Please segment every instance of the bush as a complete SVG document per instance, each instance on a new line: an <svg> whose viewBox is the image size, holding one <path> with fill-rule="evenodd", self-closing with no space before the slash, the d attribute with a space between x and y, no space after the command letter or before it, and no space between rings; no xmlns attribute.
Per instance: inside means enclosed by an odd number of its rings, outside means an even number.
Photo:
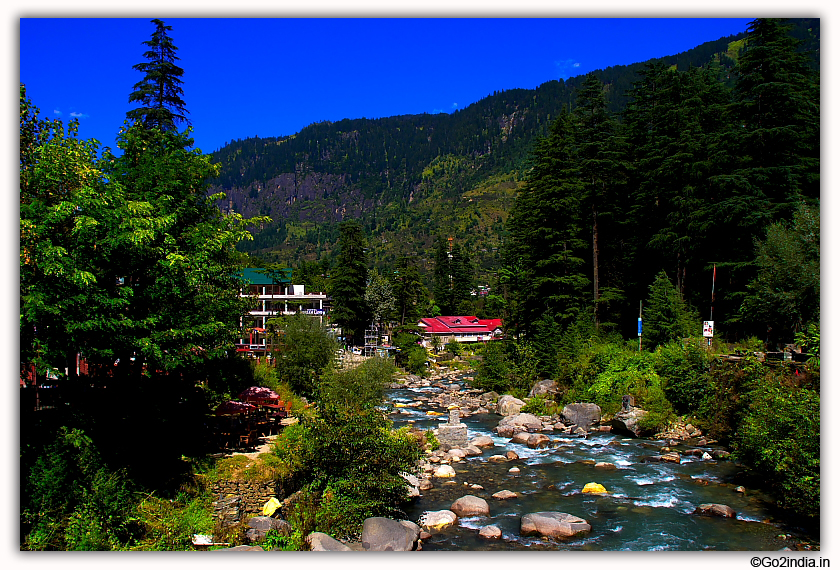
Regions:
<svg viewBox="0 0 840 570"><path fill-rule="evenodd" d="M290 536L282 535L277 531L273 529L267 532L264 540L260 546L265 550L298 551L305 550L305 540L303 534L299 531L293 531Z"/></svg>
<svg viewBox="0 0 840 570"><path fill-rule="evenodd" d="M348 370L338 371L331 370L326 372L319 385L317 391L320 403L324 406L342 407L348 409L362 409L378 405L382 402L386 384L391 381L396 369L390 360L374 357L366 360L356 367Z"/></svg>
<svg viewBox="0 0 840 570"><path fill-rule="evenodd" d="M32 525L30 531L25 538L23 548L29 550L113 550L126 548L139 530L134 522L136 502L133 495L133 485L123 470L111 470L102 460L91 439L80 430L61 427L56 439L35 461L25 481L26 501L21 517L21 523Z"/></svg>
<svg viewBox="0 0 840 570"><path fill-rule="evenodd" d="M578 364L573 370L573 386L564 397L564 402L586 401L598 404L604 414L613 414L620 409L623 395L629 394L635 397L636 405L648 411L648 415L642 423L642 427L653 429L664 427L674 417L672 406L666 397L662 387L662 380L656 371L654 354L646 352L638 352L628 349L621 343L606 343L593 345L579 357Z"/></svg>
<svg viewBox="0 0 840 570"><path fill-rule="evenodd" d="M303 491L291 511L289 522L305 535L315 529L339 538L359 533L363 519L372 516L402 517L400 507L408 499L406 484L400 473L415 471L414 461L423 454L420 445L407 429L390 430L390 423L375 406L345 406L342 397L334 400L322 401L318 416L302 419L300 423L286 428L283 438L278 438L274 451L280 462L288 467L279 484L288 491Z"/></svg>
<svg viewBox="0 0 840 570"><path fill-rule="evenodd" d="M696 412L700 407L703 399L709 390L711 379L709 372L710 368L710 359L706 351L693 341L684 342L676 341L657 348L656 353L656 369L661 378L666 395L678 414L682 415Z"/></svg>
<svg viewBox="0 0 840 570"><path fill-rule="evenodd" d="M451 353L456 356L462 356L464 349L463 344L453 339L446 343L445 350Z"/></svg>
<svg viewBox="0 0 840 570"><path fill-rule="evenodd" d="M158 551L192 550L192 534L211 534L214 526L212 515L212 498L208 492L196 497L182 495L172 501L151 496L146 497L140 504L138 510L139 521L143 529L143 539L131 550Z"/></svg>
<svg viewBox="0 0 840 570"><path fill-rule="evenodd" d="M793 388L783 385L769 374L750 395L751 401L734 439L736 456L751 466L769 481L775 490L780 506L808 517L818 517L820 512L820 397L817 392L802 388Z"/></svg>

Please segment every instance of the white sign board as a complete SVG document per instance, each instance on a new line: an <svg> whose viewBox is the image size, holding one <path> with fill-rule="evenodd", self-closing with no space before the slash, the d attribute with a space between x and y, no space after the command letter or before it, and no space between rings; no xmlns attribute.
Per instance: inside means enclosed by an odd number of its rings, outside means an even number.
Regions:
<svg viewBox="0 0 840 570"><path fill-rule="evenodd" d="M714 321L703 321L703 337L710 338L714 336Z"/></svg>

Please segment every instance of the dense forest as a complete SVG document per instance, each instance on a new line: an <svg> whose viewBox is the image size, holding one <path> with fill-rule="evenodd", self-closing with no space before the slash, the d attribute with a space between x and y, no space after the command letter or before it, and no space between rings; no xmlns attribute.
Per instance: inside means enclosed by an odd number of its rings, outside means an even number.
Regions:
<svg viewBox="0 0 840 570"><path fill-rule="evenodd" d="M509 277L527 256L513 253L527 236L511 236L517 223L525 225L523 207L535 214L541 203L526 205L542 182L534 177L564 136L558 131L579 129L585 106L598 105L612 133L590 131L592 150L608 138L612 143L609 186L602 197L591 189L586 208L610 196L597 216L599 260L592 264L593 237L583 237L582 217L570 256L581 261L576 305L592 301L582 291L591 288L607 324L631 335L640 303L657 274L664 270L688 303L726 324L733 335L755 334L770 341L773 333L740 318L748 286L756 277L756 240L763 240L771 223L789 223L801 201L815 207L819 199L819 19L797 19L777 38L759 38L756 32L747 49L747 32L709 42L683 53L627 66L616 66L564 81L550 81L533 90L517 89L495 93L453 114L399 116L373 120L357 119L313 124L293 136L236 140L212 155L222 168L211 190L226 192L223 209L248 216L269 215L273 221L254 229L255 239L239 246L261 261L296 265L317 260L326 273L333 262L339 221L358 218L368 236L372 266L387 273L404 255L416 261L425 285L431 290L438 242L450 236L469 253L476 285L495 293L494 300L480 299L472 312L532 323L534 314L516 313L511 292L518 287ZM549 301L544 293L518 301L539 313ZM718 284L714 312L709 308L713 274ZM760 65L769 59L777 77L765 77ZM791 86L765 93L779 81L789 81ZM509 218L517 200L520 214L511 224Z"/></svg>

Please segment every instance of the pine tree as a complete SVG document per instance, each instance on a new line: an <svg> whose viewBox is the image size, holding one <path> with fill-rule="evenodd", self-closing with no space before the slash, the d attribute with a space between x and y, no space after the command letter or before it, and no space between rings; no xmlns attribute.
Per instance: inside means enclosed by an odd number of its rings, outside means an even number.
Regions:
<svg viewBox="0 0 840 570"><path fill-rule="evenodd" d="M605 87L594 74L589 74L576 94L576 107L572 113L575 130L575 139L584 207L589 213L591 226L593 306L594 321L597 329L607 317L609 302L620 300L623 296L617 276L610 276L604 270L615 261L616 253L610 250L618 245L616 210L620 208L619 197L623 190L628 170L623 139L617 122L607 109Z"/></svg>
<svg viewBox="0 0 840 570"><path fill-rule="evenodd" d="M543 313L549 313L557 318L559 324L568 324L587 303L585 290L591 282L586 274L587 237L580 202L582 186L579 182L572 127L569 114L565 111L552 124L549 136L538 140L532 153L532 166L525 185L517 196L508 224L512 239L508 247L509 253L520 260L527 286L515 287L510 293L518 298L511 306L522 313L515 316L514 321L520 323L523 332L527 332Z"/></svg>
<svg viewBox="0 0 840 570"><path fill-rule="evenodd" d="M354 219L340 223L338 245L339 251L329 285L329 292L333 299L332 317L334 322L342 327L346 336L353 342L363 341L364 328L370 323L370 312L364 297L368 278L366 242L361 224Z"/></svg>
<svg viewBox="0 0 840 570"><path fill-rule="evenodd" d="M416 266L405 255L398 260L393 276L393 286L396 308L396 316L399 321L400 325L411 324L416 324L419 318L431 315L421 314L428 301L428 292L423 284Z"/></svg>
<svg viewBox="0 0 840 570"><path fill-rule="evenodd" d="M777 19L767 18L754 20L749 26L745 53L739 58L732 113L740 128L735 130L735 140L746 157L744 163L737 171L758 188L768 202L773 219L790 218L801 196L810 199L819 199L819 81L810 64L811 56L796 50L801 42L790 35L790 26Z"/></svg>
<svg viewBox="0 0 840 570"><path fill-rule="evenodd" d="M159 19L150 20L156 27L150 40L142 43L151 49L143 54L148 62L136 64L132 68L145 74L144 78L133 86L134 91L129 95L129 103L139 102L141 107L126 112L127 119L141 121L146 129L157 128L164 130L175 130L180 123L190 124L186 117L188 113L183 100L182 77L185 71L174 63L179 59L176 55L177 49L168 33L172 28Z"/></svg>

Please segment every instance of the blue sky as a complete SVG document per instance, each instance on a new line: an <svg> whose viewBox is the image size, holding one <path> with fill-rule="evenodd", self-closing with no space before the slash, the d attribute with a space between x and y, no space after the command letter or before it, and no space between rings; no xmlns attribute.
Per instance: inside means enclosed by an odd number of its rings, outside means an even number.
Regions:
<svg viewBox="0 0 840 570"><path fill-rule="evenodd" d="M322 19L300 18L161 18L169 25L185 73L183 89L197 147L207 154L240 137L292 135L313 122L365 117L372 118L403 114L453 112L501 89L532 88L552 79L566 78L613 65L627 64L685 51L704 42L744 31L752 18L530 18L413 18L391 19L364 18ZM149 17L137 18L20 18L20 81L26 84L28 95L45 116L80 119L80 136L111 146L129 108L128 95L142 75L131 67L144 61L142 56L154 27Z"/></svg>

